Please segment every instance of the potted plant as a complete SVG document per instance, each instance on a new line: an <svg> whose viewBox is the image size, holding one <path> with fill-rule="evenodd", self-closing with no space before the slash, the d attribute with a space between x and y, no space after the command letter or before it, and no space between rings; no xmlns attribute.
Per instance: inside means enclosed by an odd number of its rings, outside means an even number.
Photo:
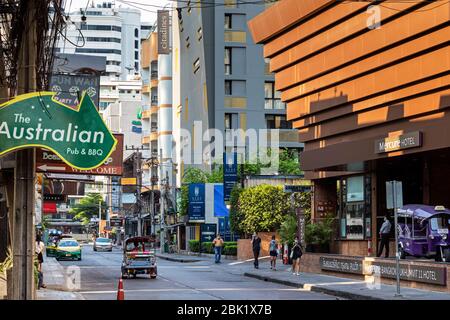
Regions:
<svg viewBox="0 0 450 320"><path fill-rule="evenodd" d="M333 228L332 230L333 218L327 218L316 222L307 224L305 228L305 240L307 244L306 251L311 252L329 253L330 249L329 248L331 240L332 234Z"/></svg>

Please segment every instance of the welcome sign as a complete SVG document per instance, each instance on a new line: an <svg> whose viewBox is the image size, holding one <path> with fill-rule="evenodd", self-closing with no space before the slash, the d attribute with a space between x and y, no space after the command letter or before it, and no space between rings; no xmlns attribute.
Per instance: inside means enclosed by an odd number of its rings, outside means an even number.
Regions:
<svg viewBox="0 0 450 320"><path fill-rule="evenodd" d="M70 108L54 99L56 92L36 92L18 96L14 99L0 105L0 156L12 151L28 147L42 147L51 150L70 166L82 170L90 170L102 165L112 152L117 143L117 141L106 125L96 109L94 104L88 95L84 94L79 106L75 109Z"/></svg>

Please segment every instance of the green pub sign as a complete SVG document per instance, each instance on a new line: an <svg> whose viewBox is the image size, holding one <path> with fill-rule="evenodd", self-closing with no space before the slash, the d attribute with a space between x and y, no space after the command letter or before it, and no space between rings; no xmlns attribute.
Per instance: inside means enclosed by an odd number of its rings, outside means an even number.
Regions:
<svg viewBox="0 0 450 320"><path fill-rule="evenodd" d="M104 122L91 99L88 95L84 94L82 99L77 109L70 108L54 99L56 93L50 92L37 92L18 96L12 100L0 105L0 156L12 151L28 147L43 147L54 152L69 165L80 170L88 170L93 169L103 164L113 151L117 141Z"/></svg>

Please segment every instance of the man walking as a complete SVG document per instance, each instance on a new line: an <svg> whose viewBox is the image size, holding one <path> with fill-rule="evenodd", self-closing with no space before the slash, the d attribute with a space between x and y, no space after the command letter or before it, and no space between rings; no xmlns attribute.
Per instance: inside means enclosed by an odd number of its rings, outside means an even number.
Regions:
<svg viewBox="0 0 450 320"><path fill-rule="evenodd" d="M254 266L257 270L259 268L259 264L258 260L260 252L261 244L261 240L256 233L253 234L252 241L252 246L254 257Z"/></svg>
<svg viewBox="0 0 450 320"><path fill-rule="evenodd" d="M221 250L224 243L223 239L221 238L220 234L217 234L217 236L213 241L214 248L215 254L215 263L220 263L221 257Z"/></svg>
<svg viewBox="0 0 450 320"><path fill-rule="evenodd" d="M384 246L385 250L385 257L388 258L389 256L389 241L391 228L391 224L389 221L387 216L384 216L384 221L380 229L380 236L381 240L379 250L377 256L378 257L380 257L382 253L383 249Z"/></svg>

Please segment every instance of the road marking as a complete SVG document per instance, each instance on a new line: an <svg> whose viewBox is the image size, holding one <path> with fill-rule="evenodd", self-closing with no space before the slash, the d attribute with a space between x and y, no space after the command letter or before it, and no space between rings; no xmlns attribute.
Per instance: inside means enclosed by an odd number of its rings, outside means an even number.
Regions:
<svg viewBox="0 0 450 320"><path fill-rule="evenodd" d="M160 292L183 291L196 291L200 292L205 291L268 291L272 292L279 291L293 291L306 292L309 291L301 288L207 288L203 289L199 288L166 288L162 289L136 289L124 290L125 293L140 292ZM101 294L116 293L116 290L112 290L110 291L78 291L78 293L83 294Z"/></svg>
<svg viewBox="0 0 450 320"><path fill-rule="evenodd" d="M254 259L250 259L246 260L237 262L228 263L228 265L235 265L244 263L254 261ZM259 260L269 258L271 257L269 256L262 256L264 257L259 257L258 261Z"/></svg>

